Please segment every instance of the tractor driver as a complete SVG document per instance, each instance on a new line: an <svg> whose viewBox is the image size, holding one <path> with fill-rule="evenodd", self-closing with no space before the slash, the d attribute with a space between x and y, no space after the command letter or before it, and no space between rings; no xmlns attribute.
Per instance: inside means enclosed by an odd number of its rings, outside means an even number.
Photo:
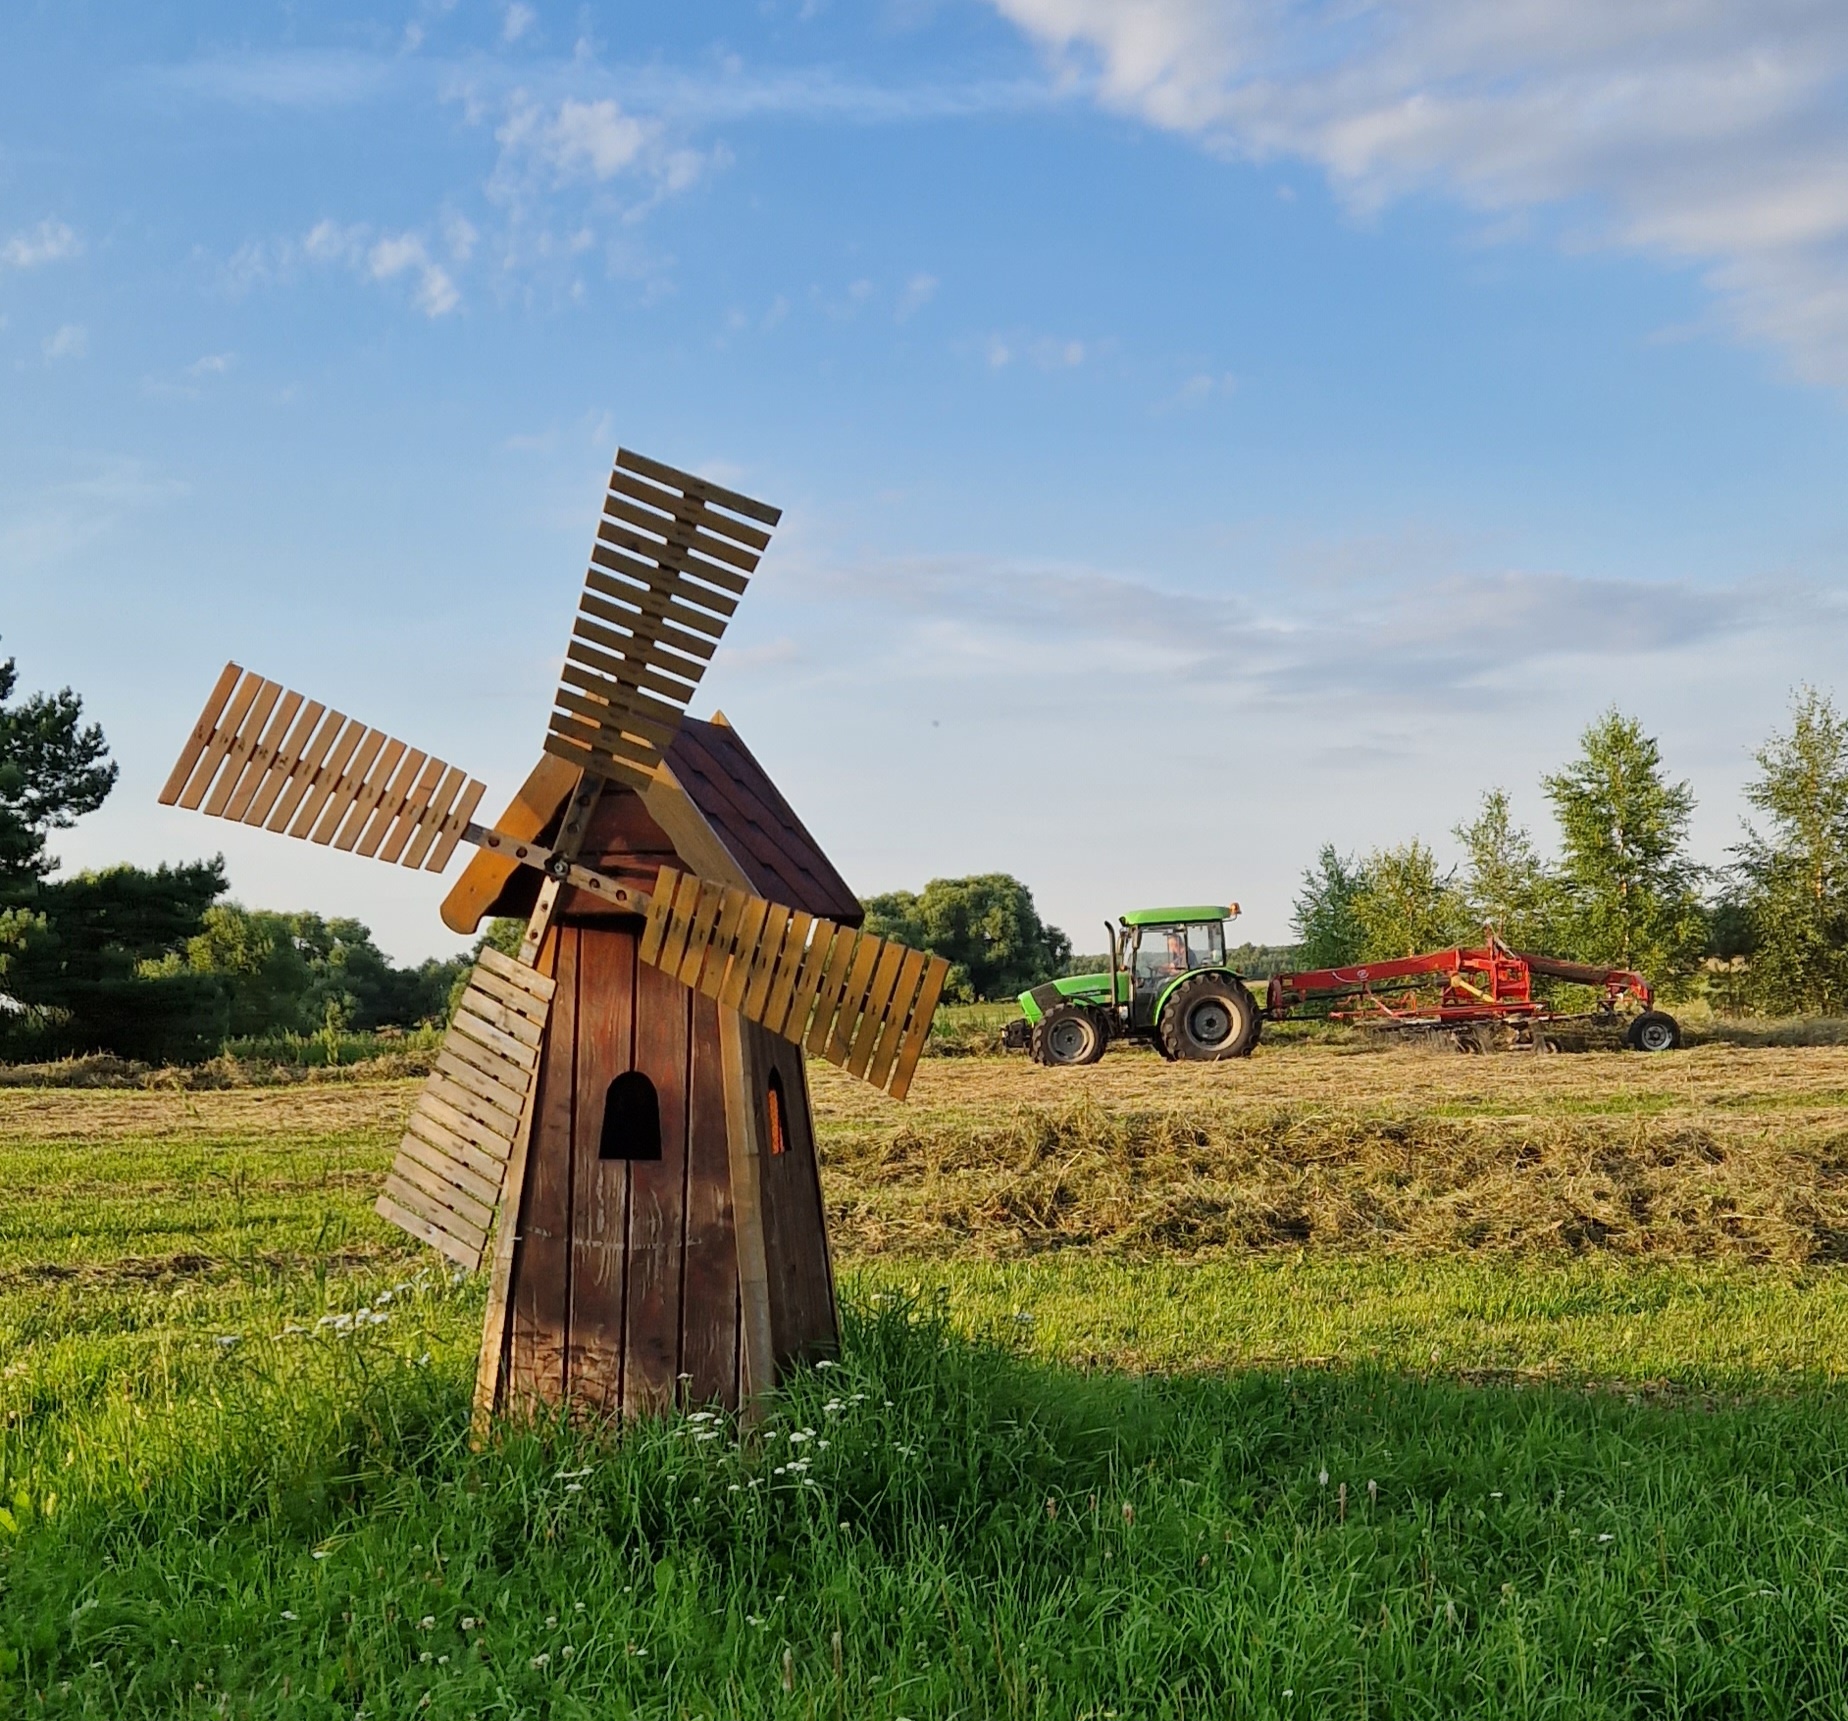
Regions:
<svg viewBox="0 0 1848 1721"><path fill-rule="evenodd" d="M1161 928L1162 938L1158 943L1154 937L1146 935L1138 945L1136 960L1136 976L1139 986L1158 984L1188 969L1189 963L1185 930L1177 925Z"/></svg>

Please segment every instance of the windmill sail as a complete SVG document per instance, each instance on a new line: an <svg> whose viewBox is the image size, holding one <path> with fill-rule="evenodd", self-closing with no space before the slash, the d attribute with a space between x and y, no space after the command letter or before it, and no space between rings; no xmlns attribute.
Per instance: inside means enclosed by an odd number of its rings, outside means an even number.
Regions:
<svg viewBox="0 0 1848 1721"><path fill-rule="evenodd" d="M375 1211L471 1271L480 1265L538 1064L554 986L553 980L486 946L469 981L412 1114Z"/></svg>
<svg viewBox="0 0 1848 1721"><path fill-rule="evenodd" d="M627 451L619 449L545 744L546 750L594 774L643 789L652 781L693 693L770 538L780 510Z"/></svg>
<svg viewBox="0 0 1848 1721"><path fill-rule="evenodd" d="M468 828L486 786L458 768L233 664L226 665L159 797L159 801L413 868L441 871Z"/></svg>
<svg viewBox="0 0 1848 1721"><path fill-rule="evenodd" d="M948 961L664 866L658 877L639 951L640 957L749 1019L902 1099L907 1091L948 973Z"/></svg>

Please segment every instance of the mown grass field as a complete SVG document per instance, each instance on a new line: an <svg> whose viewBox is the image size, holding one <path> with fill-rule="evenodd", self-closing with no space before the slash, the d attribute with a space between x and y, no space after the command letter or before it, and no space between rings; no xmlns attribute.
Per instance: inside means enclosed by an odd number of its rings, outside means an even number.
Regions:
<svg viewBox="0 0 1848 1721"><path fill-rule="evenodd" d="M1711 1044L1679 1054L1477 1058L1269 1041L1249 1063L1189 1070L1134 1052L1063 1073L990 1057L928 1059L904 1109L814 1066L849 1341L839 1364L793 1382L753 1443L691 1416L614 1439L564 1427L517 1430L479 1454L464 1439L482 1287L442 1270L368 1211L414 1083L339 1082L210 1091L0 1089L0 1715L529 1716L1842 1715L1848 1708L1848 1050Z"/></svg>

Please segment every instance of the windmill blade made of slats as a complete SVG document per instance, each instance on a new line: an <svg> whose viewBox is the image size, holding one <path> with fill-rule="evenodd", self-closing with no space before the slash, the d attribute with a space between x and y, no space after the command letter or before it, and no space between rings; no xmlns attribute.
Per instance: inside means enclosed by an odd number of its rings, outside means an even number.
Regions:
<svg viewBox="0 0 1848 1721"><path fill-rule="evenodd" d="M224 668L158 799L162 805L175 805L408 867L441 871L466 833L486 786L468 773L232 663Z"/></svg>
<svg viewBox="0 0 1848 1721"><path fill-rule="evenodd" d="M490 1240L508 1166L536 1074L554 987L552 979L490 947L483 948L410 1117L375 1211L471 1271L479 1266Z"/></svg>
<svg viewBox="0 0 1848 1721"><path fill-rule="evenodd" d="M908 1089L947 977L949 962L884 939L766 901L749 893L665 867L658 874L638 955L729 1009L901 1099Z"/></svg>
<svg viewBox="0 0 1848 1721"><path fill-rule="evenodd" d="M780 510L623 449L617 454L544 748L596 775L644 789L652 782L690 699L769 540Z"/></svg>

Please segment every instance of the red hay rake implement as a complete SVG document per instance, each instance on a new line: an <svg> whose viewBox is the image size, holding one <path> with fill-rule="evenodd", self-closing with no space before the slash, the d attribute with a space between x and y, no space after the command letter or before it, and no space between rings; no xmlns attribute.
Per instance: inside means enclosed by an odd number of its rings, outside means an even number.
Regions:
<svg viewBox="0 0 1848 1721"><path fill-rule="evenodd" d="M1282 1021L1306 1006L1324 1008L1328 1018L1384 1029L1456 1031L1459 1046L1480 1051L1488 1037L1479 1030L1506 1025L1518 1041L1541 1047L1545 1042L1538 1030L1544 1024L1579 1023L1616 1026L1621 1006L1640 1006L1625 1028L1625 1041L1632 1049L1655 1052L1680 1045L1680 1028L1672 1017L1653 1008L1654 992L1642 975L1632 971L1575 963L1512 950L1490 928L1481 947L1456 947L1393 960L1276 975L1269 982L1266 1015ZM1602 989L1590 1011L1563 1013L1533 991L1536 976Z"/></svg>

